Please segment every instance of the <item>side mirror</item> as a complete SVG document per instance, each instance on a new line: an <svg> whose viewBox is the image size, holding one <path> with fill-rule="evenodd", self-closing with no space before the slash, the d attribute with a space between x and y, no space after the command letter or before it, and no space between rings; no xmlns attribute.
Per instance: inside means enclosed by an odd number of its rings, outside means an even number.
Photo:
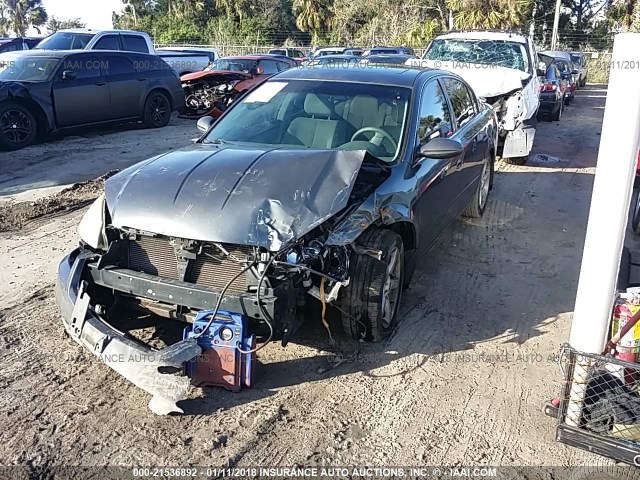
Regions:
<svg viewBox="0 0 640 480"><path fill-rule="evenodd" d="M462 154L464 151L463 145L458 140L440 137L432 139L428 142L420 147L417 157L420 158L426 158L445 159L454 157Z"/></svg>
<svg viewBox="0 0 640 480"><path fill-rule="evenodd" d="M64 70L62 73L61 79L64 80L72 80L76 78L76 74L74 71L68 70Z"/></svg>
<svg viewBox="0 0 640 480"><path fill-rule="evenodd" d="M204 116L197 121L197 129L202 132L207 132L213 123L215 119L211 116Z"/></svg>
<svg viewBox="0 0 640 480"><path fill-rule="evenodd" d="M575 69L570 72L574 75L580 74L578 73L580 72L576 69Z"/></svg>

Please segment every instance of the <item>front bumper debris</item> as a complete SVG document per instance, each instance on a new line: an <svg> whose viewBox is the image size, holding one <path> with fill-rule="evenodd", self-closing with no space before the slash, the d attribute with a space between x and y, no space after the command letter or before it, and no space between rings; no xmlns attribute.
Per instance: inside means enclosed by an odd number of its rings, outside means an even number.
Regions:
<svg viewBox="0 0 640 480"><path fill-rule="evenodd" d="M160 373L164 367L180 368L187 361L196 357L202 350L193 338L181 341L162 350L154 350L126 336L102 320L92 308L89 296L85 291L81 275L88 258L75 249L71 254L63 258L59 266L55 290L56 300L62 316L65 329L76 342L91 351L107 365L137 386L153 395L148 406L154 413L162 415L174 412L184 413L182 409L177 406L177 402L186 398L191 380L185 376L177 376L171 373Z"/></svg>

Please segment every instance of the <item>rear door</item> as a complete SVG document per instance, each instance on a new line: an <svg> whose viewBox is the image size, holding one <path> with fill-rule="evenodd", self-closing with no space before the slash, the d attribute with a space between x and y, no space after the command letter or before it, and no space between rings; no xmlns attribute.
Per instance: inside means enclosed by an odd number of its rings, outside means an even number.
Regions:
<svg viewBox="0 0 640 480"><path fill-rule="evenodd" d="M103 70L105 60L103 55L91 53L71 55L64 59L56 73L52 87L57 125L61 127L68 127L104 121L109 119L110 102L109 97L109 90ZM67 80L62 78L64 71L69 72Z"/></svg>
<svg viewBox="0 0 640 480"><path fill-rule="evenodd" d="M92 49L95 50L121 50L120 42L119 39L119 35L115 34L110 34L102 37L98 40Z"/></svg>
<svg viewBox="0 0 640 480"><path fill-rule="evenodd" d="M149 53L149 47L146 40L142 35L128 34L121 34L122 50L143 53Z"/></svg>
<svg viewBox="0 0 640 480"><path fill-rule="evenodd" d="M126 57L127 54L115 55L117 54L105 54L105 70L106 78L109 88L110 102L110 106L109 118L115 120L136 117L141 115L141 99L149 82L148 76L137 72L133 61Z"/></svg>

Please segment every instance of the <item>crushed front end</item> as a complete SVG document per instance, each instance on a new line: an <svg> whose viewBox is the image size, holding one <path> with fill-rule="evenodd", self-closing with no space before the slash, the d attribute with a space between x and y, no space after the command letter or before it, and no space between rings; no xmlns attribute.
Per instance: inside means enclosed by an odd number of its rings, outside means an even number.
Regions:
<svg viewBox="0 0 640 480"><path fill-rule="evenodd" d="M348 285L350 256L357 247L329 240L331 236L388 175L375 167L361 168L364 152L299 152L290 155L199 146L146 161L107 180L104 194L90 207L79 225L80 245L60 262L55 294L67 333L121 375L152 395L149 407L158 414L182 411L176 402L187 398L190 382L188 364L219 340L200 338L215 319L231 312L236 319L241 316L243 354L251 337L262 345L277 339L285 346L302 323L305 306L336 302L341 287ZM275 168L297 173L302 185L293 183L291 191L262 177ZM212 185L203 179L224 177L224 155L230 156L227 182L219 184L220 199L213 198ZM317 172L297 167L289 162L305 162L304 156L314 155ZM183 177L166 176L166 165L182 163ZM167 180L166 188L157 185L159 177ZM188 196L184 208L177 199ZM215 167L218 177L208 170ZM236 388L241 382L228 382ZM246 168L240 166L245 156ZM218 155L217 164L210 160Z"/></svg>

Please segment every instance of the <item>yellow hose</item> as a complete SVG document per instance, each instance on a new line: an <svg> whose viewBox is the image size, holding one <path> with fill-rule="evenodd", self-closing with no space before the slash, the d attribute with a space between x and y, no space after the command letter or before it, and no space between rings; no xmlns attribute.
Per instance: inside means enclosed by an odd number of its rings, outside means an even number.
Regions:
<svg viewBox="0 0 640 480"><path fill-rule="evenodd" d="M331 343L333 340L329 324L326 320L325 316L326 312L325 293L324 286L325 282L325 278L321 277L319 292L320 290L320 300L322 304L321 316L322 322L328 333Z"/></svg>

